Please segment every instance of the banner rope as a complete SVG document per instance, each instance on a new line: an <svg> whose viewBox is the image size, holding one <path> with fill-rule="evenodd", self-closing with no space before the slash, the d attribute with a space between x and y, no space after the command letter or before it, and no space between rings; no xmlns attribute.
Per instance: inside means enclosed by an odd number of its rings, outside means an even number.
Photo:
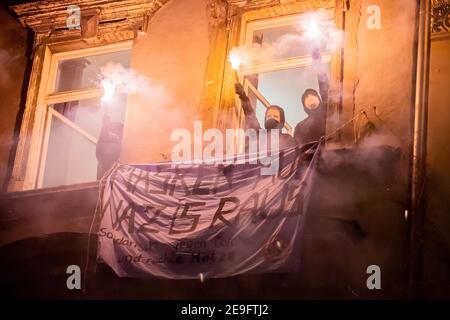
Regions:
<svg viewBox="0 0 450 320"><path fill-rule="evenodd" d="M332 136L354 121L361 116L366 114L364 109L359 112L359 113L349 120L333 131L327 135L326 134L323 138L326 140L327 140Z"/></svg>
<svg viewBox="0 0 450 320"><path fill-rule="evenodd" d="M104 189L102 191L102 186L107 178L112 175L112 174L117 168L121 164L118 160L101 178L98 183L98 194L95 208L88 235L87 247L86 252L86 261L84 270L83 293L87 292L86 291L86 287L88 275L89 260L89 256L91 245L91 237L94 226L95 221L97 217L99 207L101 206ZM325 141L348 125L360 116L365 114L365 110L361 110L359 113L332 132L327 135L323 136L317 141L313 145L317 144L323 141Z"/></svg>
<svg viewBox="0 0 450 320"><path fill-rule="evenodd" d="M104 190L102 190L102 186L104 183L105 179L109 177L116 170L120 163L118 160L100 179L98 182L98 194L95 208L92 220L91 221L90 228L88 233L88 237L86 255L86 259L84 271L83 292L84 294L86 291L87 277L88 273L89 261L90 245L92 232L95 220L96 220L97 215L99 206L101 206L102 198Z"/></svg>

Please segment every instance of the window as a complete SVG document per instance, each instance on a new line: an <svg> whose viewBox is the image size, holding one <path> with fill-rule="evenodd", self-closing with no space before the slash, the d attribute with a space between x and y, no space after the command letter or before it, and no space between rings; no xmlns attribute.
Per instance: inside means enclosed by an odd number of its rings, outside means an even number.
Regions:
<svg viewBox="0 0 450 320"><path fill-rule="evenodd" d="M107 100L102 99L103 91L100 84L101 68L110 62L118 63L125 67L129 67L131 48L130 42L103 47L51 54L48 58L50 62L45 83L41 83L40 90L41 99L38 103L38 107L45 111L45 121L39 143L39 152L36 174L32 178L36 187L51 187L95 181L98 175L99 166L96 153L98 140L103 126L107 123L115 123L122 129L125 116L127 97L123 94Z"/></svg>
<svg viewBox="0 0 450 320"><path fill-rule="evenodd" d="M307 117L301 102L301 96L307 87L319 91L316 71L311 66L310 47L301 36L303 32L300 21L305 17L301 14L258 20L248 22L244 27L240 43L247 47L251 47L257 44L263 47L273 47L271 58L261 62L253 64L247 68L243 68L240 73L241 79L252 103L256 108L256 114L260 123L264 123L264 117L265 109L271 104L279 105L285 110L286 124L284 131L292 134L296 124ZM330 49L324 44L320 49L322 56L322 60L328 72L331 59Z"/></svg>

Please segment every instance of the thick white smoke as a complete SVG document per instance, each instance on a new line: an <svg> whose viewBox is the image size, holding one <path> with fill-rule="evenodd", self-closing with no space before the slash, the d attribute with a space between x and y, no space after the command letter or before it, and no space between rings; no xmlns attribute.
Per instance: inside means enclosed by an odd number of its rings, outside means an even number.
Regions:
<svg viewBox="0 0 450 320"><path fill-rule="evenodd" d="M337 29L334 22L325 10L320 10L313 12L304 14L298 21L295 32L285 34L280 37L274 42L269 44L265 43L261 44L255 43L250 46L245 45L236 47L231 50L229 56L229 60L233 69L237 70L240 68L248 68L258 64L269 63L279 58L284 56L293 48L307 45L311 49L315 47L326 48L325 50L333 52L341 48L343 40L343 34L342 30Z"/></svg>
<svg viewBox="0 0 450 320"><path fill-rule="evenodd" d="M107 101L113 99L113 96L117 94L137 94L144 100L148 100L152 101L159 106L164 105L169 105L172 101L171 95L166 91L165 87L149 78L141 75L132 69L123 67L120 63L109 62L101 68L101 84L104 90L103 99Z"/></svg>

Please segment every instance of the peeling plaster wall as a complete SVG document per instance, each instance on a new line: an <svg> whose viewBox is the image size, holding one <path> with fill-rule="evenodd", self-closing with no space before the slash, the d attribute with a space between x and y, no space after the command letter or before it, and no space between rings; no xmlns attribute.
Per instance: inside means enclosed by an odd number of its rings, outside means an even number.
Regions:
<svg viewBox="0 0 450 320"><path fill-rule="evenodd" d="M170 155L171 149L177 142L170 142L171 132L177 128L186 128L193 131L193 123L201 101L204 86L207 58L209 51L207 0L185 0L183 1L171 1L158 11L151 20L147 34L138 38L133 47L131 66L139 73L155 81L165 87L167 95L172 101L163 103L133 95L129 97L121 159L124 162L154 162L165 161L161 154Z"/></svg>
<svg viewBox="0 0 450 320"><path fill-rule="evenodd" d="M381 131L389 136L380 140L376 143L402 146L407 149L410 141L411 119L411 112L413 103L415 52L414 44L416 29L416 2L409 0L352 0L350 4L346 22L343 94L343 107L342 122L350 119L360 111L365 110L369 118ZM367 26L367 20L373 13L367 11L370 5L379 6L381 14L381 29L370 30ZM346 143L352 143L354 139L351 125L346 128L344 137ZM376 105L376 114L373 112ZM364 118L363 123L368 120Z"/></svg>
<svg viewBox="0 0 450 320"><path fill-rule="evenodd" d="M253 297L302 297L343 298L406 297L407 230L404 215L405 183L399 183L394 174L407 166L397 165L398 157L388 157L385 152L369 152L361 148L352 148L350 154L337 157L343 165L336 165L326 157L324 163L331 167L320 175L313 209L314 217L309 217L305 245L305 269L299 278L271 279L280 289L274 290L265 277L232 281L217 280L215 290L202 290L197 281L176 291L169 282L162 295L180 298L216 296L220 298ZM155 101L130 95L122 158L122 162L144 162L161 161L160 152L168 152L173 144L170 140L170 132L177 127L192 128L205 86L205 71L209 50L207 0L172 0L151 19L148 33L138 38L132 52L132 67L139 73L163 85L172 99L162 107ZM397 145L408 148L413 93L414 63L415 1L409 0L352 0L346 23L343 122L365 107L371 121L398 137L375 142ZM426 297L448 297L449 262L448 253L449 233L448 198L449 182L448 113L449 40L432 42L431 61L428 156L431 177L427 191L432 193L428 205L425 272ZM60 232L88 233L97 193L94 185L64 192L60 189L37 191L0 198L1 223L0 244ZM139 280L119 280L114 276L98 272L94 278L94 292L90 297L104 297L104 290L116 297L161 297L160 287ZM8 64L2 77L8 74L18 82L7 81L7 87L0 87L1 132L11 139L16 115L20 105L19 100L24 64ZM53 271L64 280L66 261L51 251L59 240L49 236L48 242L44 239L32 239L21 247L19 242L3 248L3 256L9 257L14 252L20 258L42 245L43 256L57 257L57 263L40 257L39 269L47 278ZM0 10L2 34L15 36L0 39L0 49L26 51L19 43L24 31L4 12ZM367 264L380 264L384 280L382 292L368 292L365 287ZM28 269L17 269L13 259L3 269L1 282L16 290L19 295L24 288L15 283ZM75 242L68 241L70 250L60 255L68 261L84 261L86 237L80 235ZM47 287L48 279L39 275L25 286L24 296L35 284L51 296L65 297L68 293L55 286ZM381 30L367 30L367 6L374 4L381 7ZM350 145L354 141L351 128L345 137ZM375 117L372 106L376 106L382 122ZM10 144L1 151L3 163ZM151 295L144 290L153 290ZM34 262L35 258L25 257Z"/></svg>
<svg viewBox="0 0 450 320"><path fill-rule="evenodd" d="M430 59L430 69L427 146L427 171L426 194L427 208L425 226L425 253L424 276L428 294L438 297L450 297L449 289L450 283L450 260L449 256L450 240L450 173L449 169L450 157L450 138L449 134L450 104L450 93L449 89L450 73L450 32L446 38L431 40Z"/></svg>
<svg viewBox="0 0 450 320"><path fill-rule="evenodd" d="M4 8L0 7L0 64L1 68L0 75L0 191L4 191L5 181L8 177L8 165L10 156L14 141L14 135L16 120L21 104L21 94L27 60L26 55L27 47L27 33L20 25Z"/></svg>

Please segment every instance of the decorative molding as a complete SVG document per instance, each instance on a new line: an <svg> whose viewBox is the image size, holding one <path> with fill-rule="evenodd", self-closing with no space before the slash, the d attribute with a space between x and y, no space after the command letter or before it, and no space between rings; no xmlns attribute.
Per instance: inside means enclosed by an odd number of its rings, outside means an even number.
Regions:
<svg viewBox="0 0 450 320"><path fill-rule="evenodd" d="M281 5L300 5L304 9L330 8L335 7L335 0L226 0L233 11L246 11L265 8L266 7L275 7ZM286 13L290 10L285 9ZM282 14L282 12L279 13Z"/></svg>
<svg viewBox="0 0 450 320"><path fill-rule="evenodd" d="M267 6L277 5L288 1L276 0L258 0L260 1L254 0L227 0L227 1L231 7L238 8L247 9L249 10L262 7Z"/></svg>
<svg viewBox="0 0 450 320"><path fill-rule="evenodd" d="M432 0L432 6L431 19L432 31L433 35L440 33L450 32L450 0Z"/></svg>
<svg viewBox="0 0 450 320"><path fill-rule="evenodd" d="M209 13L210 19L210 26L219 26L225 23L225 22L227 18L227 5L226 1L218 0L211 0L208 4Z"/></svg>
<svg viewBox="0 0 450 320"><path fill-rule="evenodd" d="M141 33L147 32L148 22L150 18L169 0L53 0L55 1L46 0L14 5L10 7L15 13L22 26L32 29L36 35L35 45L39 45L42 41L51 42L61 42L69 40L86 40L95 43L108 43L120 41L129 40ZM79 6L81 15L81 28L69 28L67 22L69 15L68 6ZM95 30L89 30L89 36L85 39L83 37L86 33L82 31L84 18L89 16L94 22Z"/></svg>

